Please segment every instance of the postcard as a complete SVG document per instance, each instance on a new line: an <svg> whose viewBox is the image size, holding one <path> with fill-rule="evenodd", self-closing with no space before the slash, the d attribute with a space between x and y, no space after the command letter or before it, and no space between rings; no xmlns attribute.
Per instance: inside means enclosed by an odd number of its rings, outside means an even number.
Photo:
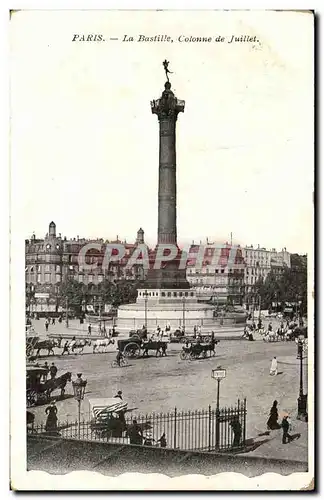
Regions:
<svg viewBox="0 0 324 500"><path fill-rule="evenodd" d="M15 490L293 490L314 489L314 233L313 220L314 162L314 14L309 11L157 10L12 10L10 20L11 326L10 390L11 488Z"/></svg>

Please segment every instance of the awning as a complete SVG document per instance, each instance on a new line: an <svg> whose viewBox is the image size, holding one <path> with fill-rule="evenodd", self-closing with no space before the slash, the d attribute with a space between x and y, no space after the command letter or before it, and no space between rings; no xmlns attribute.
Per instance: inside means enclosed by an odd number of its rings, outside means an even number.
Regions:
<svg viewBox="0 0 324 500"><path fill-rule="evenodd" d="M103 419L107 418L108 414L115 413L126 410L128 405L126 402L124 402L118 398L96 398L89 400L89 407L91 416L97 419Z"/></svg>

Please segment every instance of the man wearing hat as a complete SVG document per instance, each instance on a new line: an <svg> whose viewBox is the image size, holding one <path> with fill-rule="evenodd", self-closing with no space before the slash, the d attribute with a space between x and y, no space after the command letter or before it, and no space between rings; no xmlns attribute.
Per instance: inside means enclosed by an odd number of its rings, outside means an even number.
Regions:
<svg viewBox="0 0 324 500"><path fill-rule="evenodd" d="M281 425L283 432L282 443L285 444L287 443L287 439L288 440L288 444L293 439L291 435L288 433L290 425L288 419L288 414L284 414L283 419Z"/></svg>
<svg viewBox="0 0 324 500"><path fill-rule="evenodd" d="M115 396L113 397L118 398L122 400L123 400L122 393L123 392L119 390Z"/></svg>

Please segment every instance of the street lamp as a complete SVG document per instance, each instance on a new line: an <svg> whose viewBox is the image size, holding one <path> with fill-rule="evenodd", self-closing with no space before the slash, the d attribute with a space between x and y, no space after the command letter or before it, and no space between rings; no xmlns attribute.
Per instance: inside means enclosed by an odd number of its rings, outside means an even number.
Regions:
<svg viewBox="0 0 324 500"><path fill-rule="evenodd" d="M69 328L68 310L69 305L68 302L68 297L66 297L65 305L66 311L66 327Z"/></svg>
<svg viewBox="0 0 324 500"><path fill-rule="evenodd" d="M220 381L226 377L226 370L221 368L221 366L216 367L218 368L212 370L211 375L212 378L217 380L217 389L216 410L216 449L219 449L220 439L220 429L219 408L220 386Z"/></svg>
<svg viewBox="0 0 324 500"><path fill-rule="evenodd" d="M146 289L143 294L144 296L144 301L145 311L144 309L145 316L144 321L145 327L147 330L147 307L148 297L148 293Z"/></svg>
<svg viewBox="0 0 324 500"><path fill-rule="evenodd" d="M77 379L74 381L72 381L73 390L74 392L74 397L78 403L78 437L80 440L80 429L81 409L81 402L84 398L85 390L85 388L87 384L87 380L83 380L82 377L82 373L78 373L77 375Z"/></svg>
<svg viewBox="0 0 324 500"><path fill-rule="evenodd" d="M184 295L182 300L183 304L183 333L185 333L185 301L186 299Z"/></svg>
<svg viewBox="0 0 324 500"><path fill-rule="evenodd" d="M307 394L303 394L303 358L304 346L305 340L303 336L299 336L296 340L297 346L297 357L300 361L300 382L299 387L298 408L297 419L307 421L308 416L307 413Z"/></svg>

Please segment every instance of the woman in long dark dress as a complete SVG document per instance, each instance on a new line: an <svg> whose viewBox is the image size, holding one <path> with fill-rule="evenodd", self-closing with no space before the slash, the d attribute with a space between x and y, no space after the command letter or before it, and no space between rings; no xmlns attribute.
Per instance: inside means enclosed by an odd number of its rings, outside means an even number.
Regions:
<svg viewBox="0 0 324 500"><path fill-rule="evenodd" d="M279 429L280 427L280 423L279 425L278 420L279 416L277 407L278 403L276 399L273 403L272 408L271 406L270 414L269 418L267 422L267 426L269 430Z"/></svg>
<svg viewBox="0 0 324 500"><path fill-rule="evenodd" d="M47 418L45 426L45 430L48 432L57 433L57 408L55 404L55 400L46 408L45 413L47 414Z"/></svg>

